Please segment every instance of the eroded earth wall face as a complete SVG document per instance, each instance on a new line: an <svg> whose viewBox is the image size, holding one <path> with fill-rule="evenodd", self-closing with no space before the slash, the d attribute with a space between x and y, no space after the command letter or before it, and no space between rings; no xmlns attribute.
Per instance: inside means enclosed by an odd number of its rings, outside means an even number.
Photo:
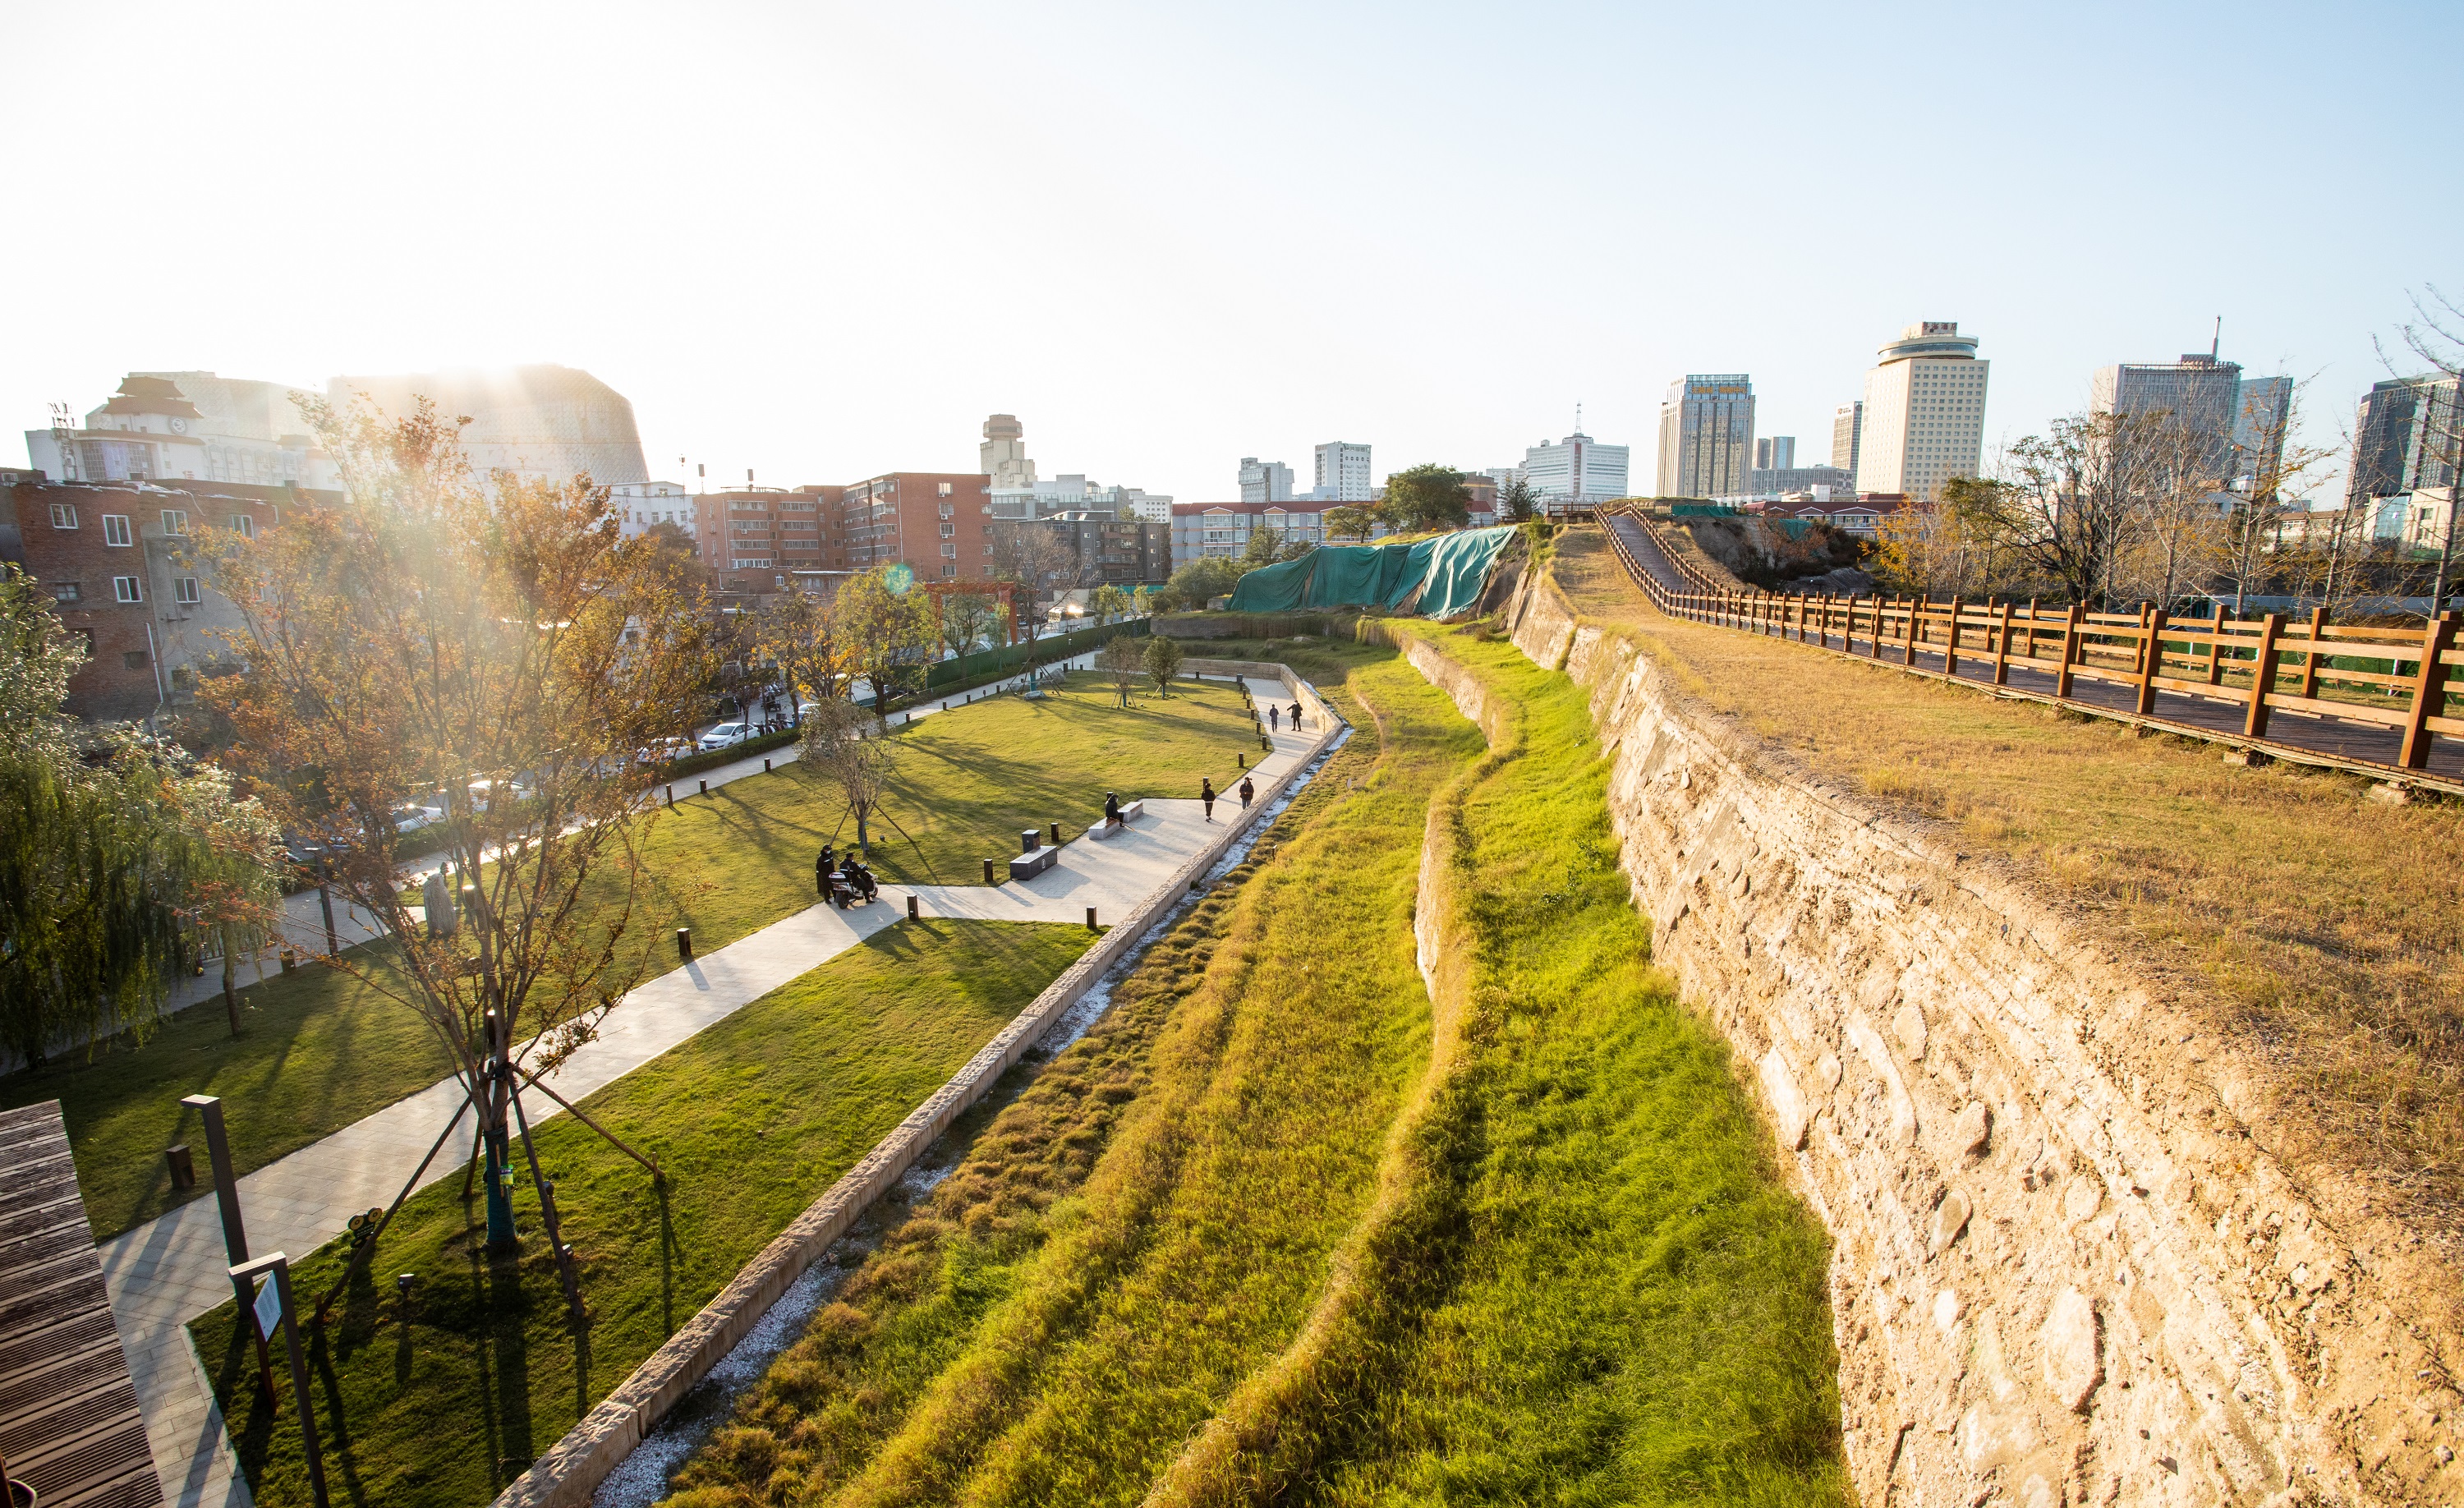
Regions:
<svg viewBox="0 0 2464 1508"><path fill-rule="evenodd" d="M1621 640L1577 624L1546 576L1527 581L1511 613L1516 645L1585 685L1612 768L1609 801L1636 900L1653 922L1655 953L1723 1031L1754 1082L1797 1186L1833 1233L1832 1292L1849 1470L1864 1503L2232 1503L2447 1500L2450 1476L2415 1415L2455 1402L2430 1348L2246 1133L2230 1067L2117 962L2084 943L2027 886L1758 752L1723 723L1673 699L1659 669ZM1431 645L1406 641L1411 659L1479 722L1493 712L1467 672Z"/></svg>

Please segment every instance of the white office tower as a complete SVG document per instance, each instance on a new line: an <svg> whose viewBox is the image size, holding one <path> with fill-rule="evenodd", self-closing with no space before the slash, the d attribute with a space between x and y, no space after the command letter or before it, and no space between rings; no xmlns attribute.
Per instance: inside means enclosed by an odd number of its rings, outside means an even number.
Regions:
<svg viewBox="0 0 2464 1508"><path fill-rule="evenodd" d="M1281 502L1292 500L1293 474L1289 467L1280 462L1263 462L1254 457L1243 457L1241 462L1239 475L1240 500L1243 502Z"/></svg>
<svg viewBox="0 0 2464 1508"><path fill-rule="evenodd" d="M1748 491L1754 453L1755 405L1748 374L1690 374L1671 384L1661 405L1657 496L1712 498L1744 494Z"/></svg>
<svg viewBox="0 0 2464 1508"><path fill-rule="evenodd" d="M328 398L339 409L365 396L389 417L408 414L419 397L429 399L440 415L471 418L461 430L461 446L473 470L483 476L496 470L561 481L584 474L600 485L649 481L630 402L586 371L545 363L503 369L457 370L419 374L336 377L328 382Z"/></svg>
<svg viewBox="0 0 2464 1508"><path fill-rule="evenodd" d="M1370 445L1332 442L1316 446L1313 499L1323 502L1362 503L1374 499Z"/></svg>
<svg viewBox="0 0 2464 1508"><path fill-rule="evenodd" d="M1758 438L1755 443L1756 456L1755 469L1790 470L1795 467L1794 451L1795 440L1793 436L1776 436L1766 438Z"/></svg>
<svg viewBox="0 0 2464 1508"><path fill-rule="evenodd" d="M1976 358L1977 338L1959 335L1955 321L1925 321L1906 327L1898 339L1883 346L1866 380L1856 482L1859 493L1898 494L1915 501L1936 501L1950 477L1978 474L1990 363Z"/></svg>
<svg viewBox="0 0 2464 1508"><path fill-rule="evenodd" d="M992 478L991 489L1029 489L1037 482L1035 464L1026 456L1021 422L1013 415L993 414L984 422L979 448L979 473Z"/></svg>
<svg viewBox="0 0 2464 1508"><path fill-rule="evenodd" d="M1855 476L1859 459L1863 405L1860 401L1837 406L1835 412L1830 466Z"/></svg>
<svg viewBox="0 0 2464 1508"><path fill-rule="evenodd" d="M1591 504L1617 500L1628 496L1629 447L1603 445L1578 431L1553 443L1546 440L1527 449L1522 474L1544 512L1553 512L1572 504Z"/></svg>

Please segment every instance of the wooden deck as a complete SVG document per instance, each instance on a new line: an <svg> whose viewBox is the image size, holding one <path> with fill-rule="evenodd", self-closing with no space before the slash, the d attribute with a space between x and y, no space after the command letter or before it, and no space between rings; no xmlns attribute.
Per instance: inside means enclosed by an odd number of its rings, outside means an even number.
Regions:
<svg viewBox="0 0 2464 1508"><path fill-rule="evenodd" d="M149 1508L162 1502L162 1492L78 1190L57 1101L0 1112L0 1450L10 1475L33 1486L44 1508Z"/></svg>

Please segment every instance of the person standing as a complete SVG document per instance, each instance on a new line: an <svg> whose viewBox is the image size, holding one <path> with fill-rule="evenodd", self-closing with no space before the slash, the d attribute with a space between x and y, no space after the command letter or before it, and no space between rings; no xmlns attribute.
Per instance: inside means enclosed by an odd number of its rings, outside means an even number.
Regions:
<svg viewBox="0 0 2464 1508"><path fill-rule="evenodd" d="M829 873L834 858L834 844L825 844L817 859L815 866L815 878L818 895L825 899L829 892Z"/></svg>
<svg viewBox="0 0 2464 1508"><path fill-rule="evenodd" d="M1301 706L1296 700L1290 707L1289 710L1290 728L1297 733L1302 728Z"/></svg>
<svg viewBox="0 0 2464 1508"><path fill-rule="evenodd" d="M1211 777L1202 777L1200 798L1204 811L1204 820L1211 823L1213 807L1218 796L1211 783Z"/></svg>
<svg viewBox="0 0 2464 1508"><path fill-rule="evenodd" d="M1244 776L1238 789L1243 810L1247 810L1251 804L1255 794L1252 780L1249 776Z"/></svg>
<svg viewBox="0 0 2464 1508"><path fill-rule="evenodd" d="M1270 732L1280 731L1279 717L1280 713L1278 709L1270 705L1268 709L1268 715Z"/></svg>

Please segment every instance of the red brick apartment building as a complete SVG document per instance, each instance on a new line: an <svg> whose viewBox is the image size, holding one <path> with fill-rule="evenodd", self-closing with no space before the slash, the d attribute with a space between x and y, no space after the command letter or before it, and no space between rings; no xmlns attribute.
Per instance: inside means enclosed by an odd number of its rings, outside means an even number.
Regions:
<svg viewBox="0 0 2464 1508"><path fill-rule="evenodd" d="M696 532L704 563L728 590L760 592L776 589L779 579L795 571L857 571L902 561L924 580L982 579L992 563L988 477L974 473L889 473L848 486L805 486L790 490L752 488L695 495Z"/></svg>
<svg viewBox="0 0 2464 1508"><path fill-rule="evenodd" d="M71 680L67 710L91 721L139 720L191 699L197 675L230 652L219 633L241 627L236 607L208 587L187 552L199 530L228 527L253 535L280 525L284 509L311 500L338 504L340 493L230 482L51 484L17 470L0 474L0 559L20 565L52 594L64 625L83 637L92 659Z"/></svg>

